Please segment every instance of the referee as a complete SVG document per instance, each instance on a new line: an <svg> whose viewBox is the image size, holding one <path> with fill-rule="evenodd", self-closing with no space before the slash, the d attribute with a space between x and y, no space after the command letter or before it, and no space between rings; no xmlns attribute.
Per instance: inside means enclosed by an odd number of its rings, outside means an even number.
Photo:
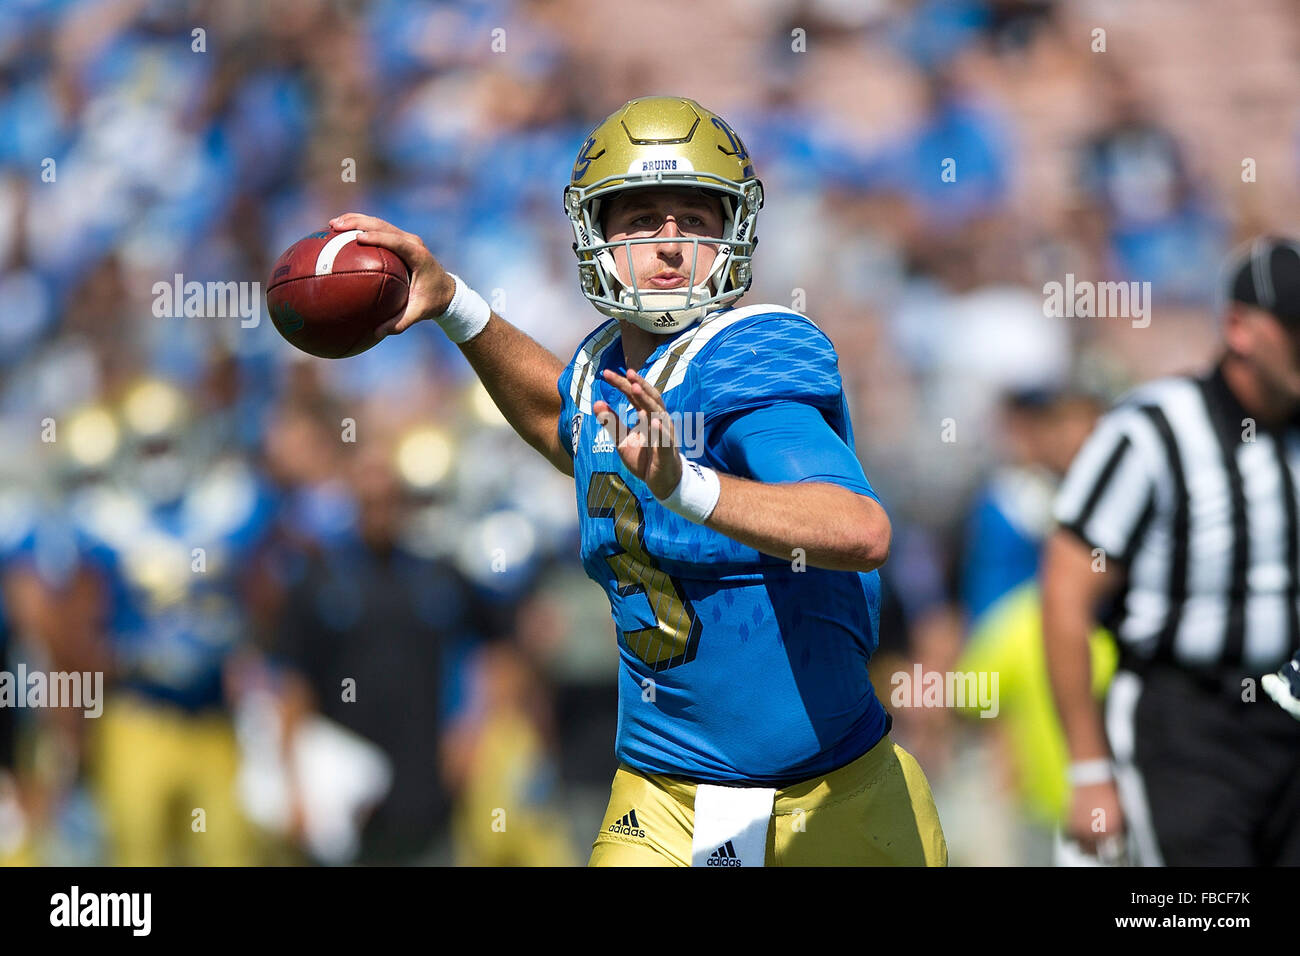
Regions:
<svg viewBox="0 0 1300 956"><path fill-rule="evenodd" d="M1300 865L1300 724L1257 690L1261 674L1277 671L1300 647L1300 242L1261 237L1231 263L1219 361L1202 375L1167 378L1140 386L1105 415L1072 464L1056 501L1057 529L1048 541L1043 573L1046 660L1070 755L1071 800L1067 832L1089 852L1104 851L1126 833L1129 859L1141 865ZM1090 691L1088 636L1100 621L1120 642L1120 667L1100 709Z"/></svg>

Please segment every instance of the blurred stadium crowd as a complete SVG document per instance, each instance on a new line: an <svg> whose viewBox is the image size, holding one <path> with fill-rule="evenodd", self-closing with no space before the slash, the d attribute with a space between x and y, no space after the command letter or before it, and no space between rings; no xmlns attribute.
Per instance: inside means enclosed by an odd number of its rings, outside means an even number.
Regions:
<svg viewBox="0 0 1300 956"><path fill-rule="evenodd" d="M895 523L875 683L934 786L954 863L1044 863L1064 797L1063 759L1038 646L1034 577L1053 487L1101 407L1127 384L1211 359L1219 263L1237 239L1297 221L1300 9L1287 2L1053 0L670 0L613 25L580 0L185 2L154 0L11 0L0 7L0 644L5 668L105 672L107 704L97 720L65 709L0 708L0 861L24 863L565 863L585 861L613 771L615 645L606 602L578 566L573 489L508 429L454 347L423 325L352 360L327 362L293 352L268 321L156 315L156 282L264 281L278 252L342 211L368 211L414 232L510 320L566 359L598 318L580 294L560 194L586 131L627 99L656 92L691 96L724 115L746 140L767 190L750 302L779 302L810 314L834 340L852 400L859 456ZM998 671L999 716L970 720L953 709L891 706L891 674L922 668ZM1044 317L1042 285L1066 278L1151 282L1153 320Z"/></svg>

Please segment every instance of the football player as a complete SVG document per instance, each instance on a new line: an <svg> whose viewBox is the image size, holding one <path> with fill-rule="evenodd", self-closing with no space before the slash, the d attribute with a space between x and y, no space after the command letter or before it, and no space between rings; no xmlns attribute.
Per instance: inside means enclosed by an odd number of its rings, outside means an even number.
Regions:
<svg viewBox="0 0 1300 956"><path fill-rule="evenodd" d="M619 647L618 771L591 858L592 865L670 865L947 864L947 851L928 784L917 762L889 738L891 720L873 692L866 664L878 641L879 567L889 554L890 523L858 462L834 347L811 320L779 305L736 306L749 287L762 187L741 137L720 117L689 98L647 97L628 102L594 129L581 146L565 195L583 293L605 317L565 364L495 313L461 279L446 272L418 238L374 217L347 213L330 224L401 255L412 272L409 307L379 333L398 333L433 318L460 347L501 411L520 436L575 481L584 568L609 596Z"/></svg>
<svg viewBox="0 0 1300 956"><path fill-rule="evenodd" d="M115 682L92 732L98 796L105 815L111 864L165 866L180 860L210 866L247 865L255 859L255 845L238 801L236 775L240 756L224 675L234 655L247 645L249 626L245 585L272 524L273 499L256 474L238 459L207 460L195 454L207 423L193 419L190 400L175 384L149 378L127 390L122 409L129 447L115 480L87 488L73 497L69 507L84 563L100 584L98 617L111 643ZM203 808L204 828L196 839L195 834L193 808Z"/></svg>

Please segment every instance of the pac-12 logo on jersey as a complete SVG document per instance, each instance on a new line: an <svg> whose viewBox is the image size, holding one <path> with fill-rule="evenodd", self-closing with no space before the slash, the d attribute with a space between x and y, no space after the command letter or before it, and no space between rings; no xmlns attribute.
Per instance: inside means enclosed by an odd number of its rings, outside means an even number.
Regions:
<svg viewBox="0 0 1300 956"><path fill-rule="evenodd" d="M579 436L581 431L583 414L580 410L571 418L571 447L577 450Z"/></svg>

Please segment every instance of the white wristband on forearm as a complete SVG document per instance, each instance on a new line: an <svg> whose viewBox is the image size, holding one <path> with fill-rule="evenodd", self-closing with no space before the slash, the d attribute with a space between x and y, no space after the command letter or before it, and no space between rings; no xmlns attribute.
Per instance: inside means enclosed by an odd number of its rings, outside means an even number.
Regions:
<svg viewBox="0 0 1300 956"><path fill-rule="evenodd" d="M682 476L677 486L669 496L660 501L665 507L695 523L702 524L712 513L720 496L720 481L716 471L689 460L679 450L678 454L682 469Z"/></svg>
<svg viewBox="0 0 1300 956"><path fill-rule="evenodd" d="M491 309L483 298L457 276L449 273L450 277L454 280L455 290L453 297L446 311L435 319L453 343L460 344L477 335L488 323L491 313Z"/></svg>
<svg viewBox="0 0 1300 956"><path fill-rule="evenodd" d="M1067 779L1072 786L1083 786L1099 784L1113 780L1113 772L1110 760L1102 758L1080 761L1070 763L1067 770Z"/></svg>

